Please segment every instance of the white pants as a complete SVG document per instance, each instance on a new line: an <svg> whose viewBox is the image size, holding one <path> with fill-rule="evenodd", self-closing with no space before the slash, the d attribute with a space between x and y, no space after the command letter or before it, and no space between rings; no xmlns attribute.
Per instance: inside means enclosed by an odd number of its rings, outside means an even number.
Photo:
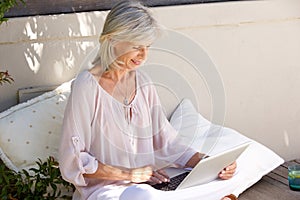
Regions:
<svg viewBox="0 0 300 200"><path fill-rule="evenodd" d="M219 196L218 195L213 197L212 194L205 194L203 198L203 194L199 193L195 187L194 190L192 190L183 192L182 190L176 191L171 191L169 192L157 190L150 186L150 185L145 184L142 184L138 185L134 185L127 188L122 192L119 198L119 200L190 200L201 199L205 198L207 200L220 200L227 193L223 193L223 195Z"/></svg>
<svg viewBox="0 0 300 200"><path fill-rule="evenodd" d="M156 190L152 187L150 185L144 184L140 184L138 185L134 185L129 187L124 190L120 196L119 200L154 200L163 199L160 197L161 192Z"/></svg>

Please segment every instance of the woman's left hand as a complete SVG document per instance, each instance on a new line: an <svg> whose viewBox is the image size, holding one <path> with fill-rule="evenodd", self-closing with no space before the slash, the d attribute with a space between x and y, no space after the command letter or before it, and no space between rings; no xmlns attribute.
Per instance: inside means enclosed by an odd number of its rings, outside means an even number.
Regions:
<svg viewBox="0 0 300 200"><path fill-rule="evenodd" d="M237 165L236 162L233 162L233 163L226 167L219 173L219 177L222 179L226 180L232 178L236 170Z"/></svg>

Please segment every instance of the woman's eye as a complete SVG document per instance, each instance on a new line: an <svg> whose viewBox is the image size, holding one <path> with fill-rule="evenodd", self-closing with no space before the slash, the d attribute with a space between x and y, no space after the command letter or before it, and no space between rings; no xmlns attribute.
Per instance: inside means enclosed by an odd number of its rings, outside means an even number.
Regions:
<svg viewBox="0 0 300 200"><path fill-rule="evenodd" d="M148 49L149 47L150 49L150 45L148 46L134 46L133 49L138 50L142 50L144 48Z"/></svg>

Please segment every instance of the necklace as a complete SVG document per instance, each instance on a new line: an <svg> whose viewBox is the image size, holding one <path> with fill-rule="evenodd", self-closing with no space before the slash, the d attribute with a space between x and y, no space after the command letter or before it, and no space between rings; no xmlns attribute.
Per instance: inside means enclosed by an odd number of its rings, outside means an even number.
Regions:
<svg viewBox="0 0 300 200"><path fill-rule="evenodd" d="M129 105L129 101L127 97L125 95L123 102L125 105Z"/></svg>
<svg viewBox="0 0 300 200"><path fill-rule="evenodd" d="M120 89L118 84L120 84L119 82L114 86L117 88L121 95L123 99L122 101L124 105L128 106L129 104L128 89L128 79L126 75L125 75L124 79L125 89L125 93Z"/></svg>

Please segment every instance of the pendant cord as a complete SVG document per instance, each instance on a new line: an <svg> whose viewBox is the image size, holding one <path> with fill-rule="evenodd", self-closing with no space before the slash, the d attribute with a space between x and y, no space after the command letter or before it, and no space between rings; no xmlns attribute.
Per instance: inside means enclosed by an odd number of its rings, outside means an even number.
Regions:
<svg viewBox="0 0 300 200"><path fill-rule="evenodd" d="M124 92L119 88L118 84L119 84L118 82L115 86L121 94L121 95L123 98L122 103L126 105L127 107L129 104L128 89L128 80L127 75L126 73L124 78L125 80L124 82L126 87L125 88L125 95Z"/></svg>

